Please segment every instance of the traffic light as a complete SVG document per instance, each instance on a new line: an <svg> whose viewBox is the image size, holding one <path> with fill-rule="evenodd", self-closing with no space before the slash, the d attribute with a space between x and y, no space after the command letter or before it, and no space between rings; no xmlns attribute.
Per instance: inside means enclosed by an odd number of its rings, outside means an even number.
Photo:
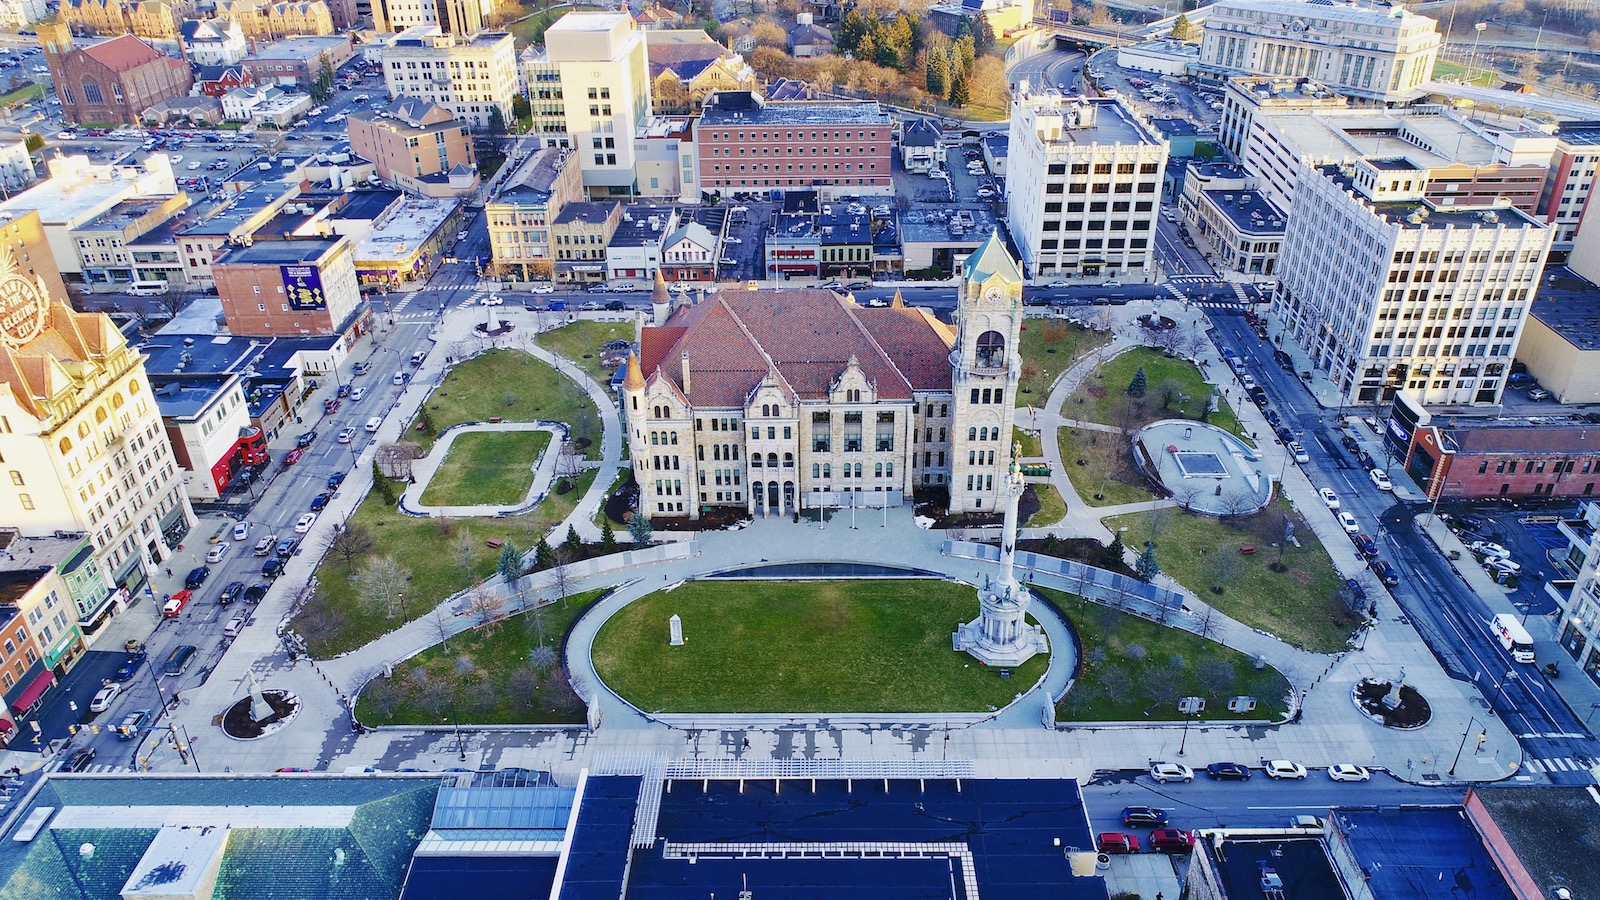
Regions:
<svg viewBox="0 0 1600 900"><path fill-rule="evenodd" d="M69 732L74 736L78 733L80 726L72 724L68 726L69 728Z"/></svg>

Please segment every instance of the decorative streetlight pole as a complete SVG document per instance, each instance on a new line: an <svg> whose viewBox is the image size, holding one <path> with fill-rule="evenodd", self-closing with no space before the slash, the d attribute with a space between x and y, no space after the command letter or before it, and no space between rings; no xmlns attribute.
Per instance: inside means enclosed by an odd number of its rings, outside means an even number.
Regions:
<svg viewBox="0 0 1600 900"><path fill-rule="evenodd" d="M1463 735L1460 745L1451 766L1447 772L1452 778L1455 774L1456 766L1463 751L1466 742L1472 731L1473 727L1476 723L1476 718L1474 716L1469 719L1469 724Z"/></svg>

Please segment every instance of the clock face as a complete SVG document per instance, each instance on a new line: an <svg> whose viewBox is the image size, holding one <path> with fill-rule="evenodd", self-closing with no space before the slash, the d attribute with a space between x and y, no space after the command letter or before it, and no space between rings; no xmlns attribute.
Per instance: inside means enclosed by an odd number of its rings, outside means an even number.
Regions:
<svg viewBox="0 0 1600 900"><path fill-rule="evenodd" d="M985 299L992 301L998 301L1003 299L1003 293L1001 289L997 287L990 287L985 293Z"/></svg>

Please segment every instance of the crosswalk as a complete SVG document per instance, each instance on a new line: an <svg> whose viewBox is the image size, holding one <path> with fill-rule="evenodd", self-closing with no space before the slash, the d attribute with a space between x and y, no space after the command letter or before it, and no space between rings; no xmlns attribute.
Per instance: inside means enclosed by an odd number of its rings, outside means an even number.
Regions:
<svg viewBox="0 0 1600 900"><path fill-rule="evenodd" d="M1525 762L1526 767L1536 772L1543 774L1572 771L1579 772L1586 772L1590 769L1588 761L1567 757L1557 758L1528 758Z"/></svg>
<svg viewBox="0 0 1600 900"><path fill-rule="evenodd" d="M1172 276L1167 279L1168 284L1178 283L1185 284L1219 283L1222 280L1217 277L1212 275L1197 275L1184 275Z"/></svg>

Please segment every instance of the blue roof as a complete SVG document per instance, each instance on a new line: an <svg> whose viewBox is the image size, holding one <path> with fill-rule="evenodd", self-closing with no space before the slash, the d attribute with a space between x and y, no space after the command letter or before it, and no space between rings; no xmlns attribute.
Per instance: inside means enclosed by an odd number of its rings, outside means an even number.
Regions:
<svg viewBox="0 0 1600 900"><path fill-rule="evenodd" d="M503 835L498 839L542 839L558 841L563 838L574 800L575 789L562 787L517 787L472 786L441 788L431 825L435 831L492 829L531 832L516 836Z"/></svg>
<svg viewBox="0 0 1600 900"><path fill-rule="evenodd" d="M457 900L461 898L543 898L549 896L558 860L556 856L492 856L446 857L420 856L414 858L399 900Z"/></svg>
<svg viewBox="0 0 1600 900"><path fill-rule="evenodd" d="M638 776L591 776L586 779L579 813L566 855L559 896L560 900L615 899L623 894L622 887L629 863L631 831L642 778Z"/></svg>
<svg viewBox="0 0 1600 900"><path fill-rule="evenodd" d="M1269 872L1281 879L1285 896L1300 900L1345 900L1345 896L1321 839L1309 837L1237 838L1225 840L1219 849L1212 851L1208 844L1204 851L1214 856L1225 897L1250 898L1263 896L1262 883L1264 873Z"/></svg>
<svg viewBox="0 0 1600 900"><path fill-rule="evenodd" d="M1483 841L1458 807L1371 810L1334 810L1335 823L1353 857L1363 869L1374 897L1398 897L1457 896L1485 900L1511 900L1515 897L1484 847Z"/></svg>

